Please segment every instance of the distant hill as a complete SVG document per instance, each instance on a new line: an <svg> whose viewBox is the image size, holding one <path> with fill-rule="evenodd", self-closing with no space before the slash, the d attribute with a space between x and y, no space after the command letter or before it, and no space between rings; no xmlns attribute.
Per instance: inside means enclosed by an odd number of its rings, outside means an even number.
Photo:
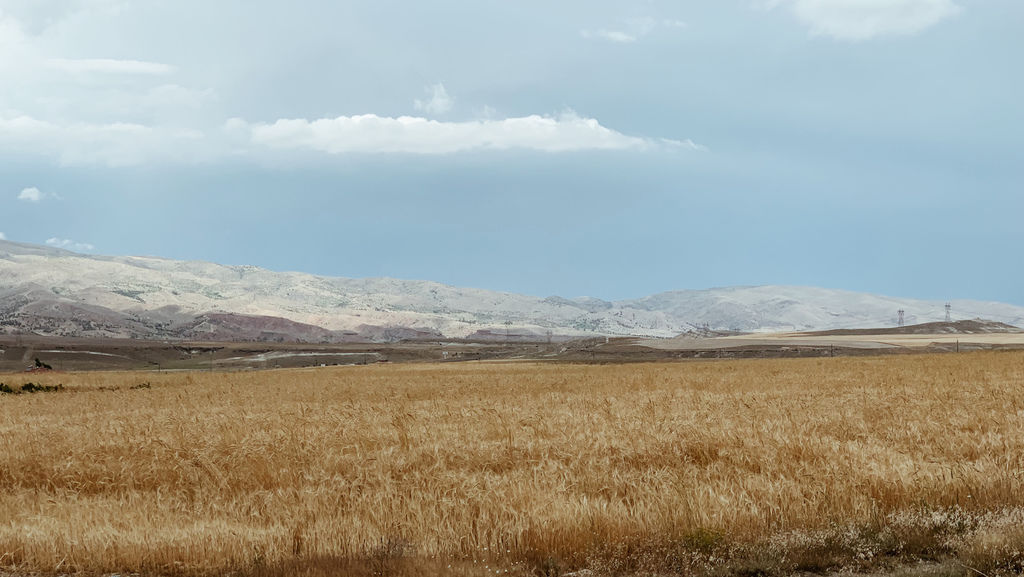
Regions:
<svg viewBox="0 0 1024 577"><path fill-rule="evenodd" d="M816 336L837 336L848 335L852 336L867 335L925 335L948 334L962 334L966 335L1002 333L1020 333L1024 331L1015 326L1000 322L976 319L951 322L935 322L899 327L852 329L840 329L807 333Z"/></svg>
<svg viewBox="0 0 1024 577"><path fill-rule="evenodd" d="M540 297L444 285L436 282L380 278L356 279L323 277L294 272L275 272L251 266L227 266L204 262L189 262L150 257L120 257L85 255L42 246L0 241L0 333L21 333L73 337L331 342L456 338L545 340L557 336L629 335L658 337L728 331L813 331L895 326L897 310L904 309L908 324L939 322L945 318L944 302L897 298L821 288L780 286L740 287L667 292L632 300L608 301L597 298ZM952 301L956 319L982 318L1009 325L1024 325L1024 308L1004 303Z"/></svg>

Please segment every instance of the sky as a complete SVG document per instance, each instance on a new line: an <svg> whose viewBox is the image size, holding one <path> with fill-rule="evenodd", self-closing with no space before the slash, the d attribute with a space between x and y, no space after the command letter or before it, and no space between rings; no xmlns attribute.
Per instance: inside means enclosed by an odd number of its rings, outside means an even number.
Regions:
<svg viewBox="0 0 1024 577"><path fill-rule="evenodd" d="M349 277L387 276L545 296L632 298L669 290L769 284L820 286L915 298L996 300L1024 305L1024 158L1021 151L1024 103L1024 3L1019 0L642 0L478 1L0 0L0 238L104 255L147 255Z"/></svg>

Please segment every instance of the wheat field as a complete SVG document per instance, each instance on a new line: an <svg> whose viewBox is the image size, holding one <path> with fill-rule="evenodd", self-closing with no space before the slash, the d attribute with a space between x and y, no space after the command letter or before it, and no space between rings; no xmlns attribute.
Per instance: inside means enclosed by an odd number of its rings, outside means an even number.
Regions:
<svg viewBox="0 0 1024 577"><path fill-rule="evenodd" d="M459 574L554 575L588 567L597 574L778 574L846 568L865 570L924 559L991 574L1024 567L1024 355L1017 353L611 365L496 363L386 365L252 372L0 374L12 388L30 380L65 387L57 392L0 395L0 574L114 573L197 575Z"/></svg>

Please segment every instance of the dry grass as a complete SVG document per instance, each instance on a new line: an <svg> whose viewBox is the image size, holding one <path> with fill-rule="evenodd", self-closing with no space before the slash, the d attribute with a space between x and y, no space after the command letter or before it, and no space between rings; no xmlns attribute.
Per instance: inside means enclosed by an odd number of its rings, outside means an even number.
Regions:
<svg viewBox="0 0 1024 577"><path fill-rule="evenodd" d="M65 384L65 392L0 396L0 571L291 574L552 574L588 566L599 573L780 574L796 570L873 569L891 562L950 559L986 573L1020 570L1024 558L1024 354L979 353L962 355L604 366L517 364L404 365L237 373L99 373L32 375L30 380ZM6 375L0 381L20 385L26 375Z"/></svg>

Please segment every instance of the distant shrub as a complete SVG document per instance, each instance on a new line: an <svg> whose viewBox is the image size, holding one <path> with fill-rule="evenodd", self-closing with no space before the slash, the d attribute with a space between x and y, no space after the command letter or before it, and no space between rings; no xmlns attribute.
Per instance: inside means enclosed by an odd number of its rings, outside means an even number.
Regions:
<svg viewBox="0 0 1024 577"><path fill-rule="evenodd" d="M17 394L43 392L58 392L64 390L64 384L59 384L55 386L39 384L29 382L22 385L20 388L16 389L4 383L0 383L0 394Z"/></svg>

